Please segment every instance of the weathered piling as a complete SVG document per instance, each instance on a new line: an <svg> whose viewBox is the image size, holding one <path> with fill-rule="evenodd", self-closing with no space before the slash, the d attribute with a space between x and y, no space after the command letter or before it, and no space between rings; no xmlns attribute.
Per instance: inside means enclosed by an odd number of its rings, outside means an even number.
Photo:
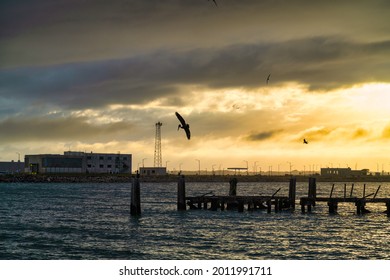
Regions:
<svg viewBox="0 0 390 280"><path fill-rule="evenodd" d="M390 201L386 202L386 212L388 217L390 217Z"/></svg>
<svg viewBox="0 0 390 280"><path fill-rule="evenodd" d="M296 178L290 178L289 187L289 199L290 207L293 209L295 209L296 191Z"/></svg>
<svg viewBox="0 0 390 280"><path fill-rule="evenodd" d="M346 194L347 184L344 184L344 199L346 199Z"/></svg>
<svg viewBox="0 0 390 280"><path fill-rule="evenodd" d="M180 211L185 211L186 209L186 205L185 186L185 179L184 175L181 175L179 178L178 182L177 195L177 210Z"/></svg>
<svg viewBox="0 0 390 280"><path fill-rule="evenodd" d="M316 178L311 177L310 179L309 177L309 189L308 196L309 198L313 198L315 201L316 195ZM316 205L314 204L313 204L314 206Z"/></svg>
<svg viewBox="0 0 390 280"><path fill-rule="evenodd" d="M373 197L373 199L375 199L381 187L381 185L379 185L379 186L375 193Z"/></svg>
<svg viewBox="0 0 390 280"><path fill-rule="evenodd" d="M335 214L337 212L338 204L337 200L335 199L329 199L328 203L329 211L330 214Z"/></svg>
<svg viewBox="0 0 390 280"><path fill-rule="evenodd" d="M351 192L350 193L350 197L352 197L354 188L354 184L352 182Z"/></svg>
<svg viewBox="0 0 390 280"><path fill-rule="evenodd" d="M141 214L141 208L140 189L139 174L137 173L136 177L133 177L132 180L131 195L131 199L130 212L131 216L137 216Z"/></svg>
<svg viewBox="0 0 390 280"><path fill-rule="evenodd" d="M231 178L229 181L230 186L229 191L229 196L236 196L237 194L237 184L238 182L237 178ZM239 206L237 203L238 202L227 202L227 210L232 210Z"/></svg>
<svg viewBox="0 0 390 280"><path fill-rule="evenodd" d="M332 186L329 198L332 198L332 196L334 189L335 184L332 184Z"/></svg>
<svg viewBox="0 0 390 280"><path fill-rule="evenodd" d="M237 182L238 182L237 178L232 178L231 180L230 178L229 184L230 182L229 196L236 196L237 194Z"/></svg>

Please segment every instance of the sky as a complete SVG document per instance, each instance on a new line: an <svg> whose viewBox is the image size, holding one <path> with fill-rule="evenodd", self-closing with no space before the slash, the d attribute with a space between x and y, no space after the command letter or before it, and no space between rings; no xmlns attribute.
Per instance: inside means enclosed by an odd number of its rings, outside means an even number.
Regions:
<svg viewBox="0 0 390 280"><path fill-rule="evenodd" d="M170 170L199 170L225 169L232 167L248 167L250 171L318 170L322 167L347 167L390 172L390 2L386 0L317 0L217 0L218 6L207 0L111 0L1 0L0 5L0 161L21 160L28 154L61 154L67 150L108 153L129 153L133 155L133 167L154 165L156 123L161 122L162 163ZM188 141L183 130L177 130L178 122L174 112L179 112L190 125L192 138ZM305 138L310 144L302 144Z"/></svg>

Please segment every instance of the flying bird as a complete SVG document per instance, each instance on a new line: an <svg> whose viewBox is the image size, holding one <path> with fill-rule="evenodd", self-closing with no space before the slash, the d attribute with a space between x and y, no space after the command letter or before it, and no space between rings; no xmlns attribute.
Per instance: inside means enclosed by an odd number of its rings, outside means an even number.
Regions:
<svg viewBox="0 0 390 280"><path fill-rule="evenodd" d="M271 74L269 74L266 80L266 83L267 85L270 79Z"/></svg>
<svg viewBox="0 0 390 280"><path fill-rule="evenodd" d="M216 0L213 0L213 2L214 2L216 6L218 6ZM207 0L209 1L211 0Z"/></svg>
<svg viewBox="0 0 390 280"><path fill-rule="evenodd" d="M303 139L303 142L304 144L308 144L308 141L305 139Z"/></svg>
<svg viewBox="0 0 390 280"><path fill-rule="evenodd" d="M182 116L177 112L175 112L175 113L181 124L178 125L178 131L181 128L185 130L186 134L188 140L190 140L191 132L190 134L189 124L187 124Z"/></svg>

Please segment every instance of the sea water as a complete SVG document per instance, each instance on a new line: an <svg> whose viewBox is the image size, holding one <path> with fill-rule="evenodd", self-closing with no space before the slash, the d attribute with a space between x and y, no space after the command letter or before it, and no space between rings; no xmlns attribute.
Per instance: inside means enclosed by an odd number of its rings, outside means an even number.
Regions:
<svg viewBox="0 0 390 280"><path fill-rule="evenodd" d="M366 206L372 212L364 215L357 215L355 205L339 203L338 214L330 216L326 203L318 202L312 213L302 214L299 205L299 197L307 195L307 183L297 182L297 206L295 211L285 211L268 213L262 210L238 212L234 211L189 210L177 212L176 207L177 183L141 183L141 202L142 214L138 217L130 217L130 183L0 183L0 259L39 260L83 259L94 260L136 259L141 260L174 260L178 259L197 260L219 259L230 260L263 259L290 260L313 259L390 259L390 218L383 212L387 209L381 204L370 204ZM288 183L244 183L238 182L237 195L270 195L281 188L277 195L288 196ZM186 196L202 195L212 190L214 195L226 195L230 189L228 183L198 183L186 182ZM317 196L329 196L332 183L317 183ZM344 195L344 183L336 183L333 193L333 197ZM389 187L384 182L377 197L390 197ZM363 183L355 183L353 195L362 197ZM375 192L380 183L367 183L366 195ZM347 195L350 195L351 183L347 187Z"/></svg>

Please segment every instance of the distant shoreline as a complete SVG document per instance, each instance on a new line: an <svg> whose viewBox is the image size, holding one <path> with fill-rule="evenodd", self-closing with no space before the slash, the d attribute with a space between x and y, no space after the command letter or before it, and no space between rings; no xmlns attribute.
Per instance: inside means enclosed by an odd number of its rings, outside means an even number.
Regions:
<svg viewBox="0 0 390 280"><path fill-rule="evenodd" d="M327 177L318 175L312 176L304 176L300 175L294 176L271 176L249 175L185 175L186 182L228 182L232 178L237 178L239 182L288 182L291 177L296 178L298 182L307 182L309 177L315 177L318 182L390 182L390 176L377 176L343 177ZM7 174L0 176L0 182L11 183L25 182L26 183L47 183L51 182L56 183L130 183L135 174L38 174L34 175L28 174ZM164 175L162 176L140 176L140 182L177 182L178 178L178 175Z"/></svg>

